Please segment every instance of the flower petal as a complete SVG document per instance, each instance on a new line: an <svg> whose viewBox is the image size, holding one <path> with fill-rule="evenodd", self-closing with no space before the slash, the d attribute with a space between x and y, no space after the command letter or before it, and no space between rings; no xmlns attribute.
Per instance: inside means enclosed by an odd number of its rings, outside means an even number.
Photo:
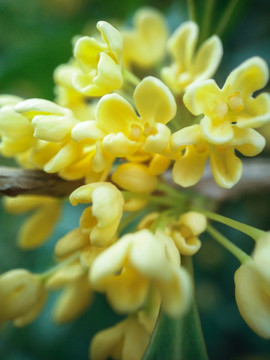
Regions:
<svg viewBox="0 0 270 360"><path fill-rule="evenodd" d="M240 113L237 119L237 127L259 127L261 126L270 120L270 95L267 93L263 93L259 95L255 98L251 98L247 99L245 103L245 109L242 117Z"/></svg>
<svg viewBox="0 0 270 360"><path fill-rule="evenodd" d="M210 154L210 161L213 174L214 178L218 185L224 188L230 188L236 184L240 179L242 175L242 163L240 159L235 155L233 148L228 148L223 152L215 151Z"/></svg>
<svg viewBox="0 0 270 360"><path fill-rule="evenodd" d="M187 145L193 145L198 143L201 139L201 129L200 125L197 124L195 125L188 126L172 134L171 138L171 142L172 150L176 151L180 148Z"/></svg>
<svg viewBox="0 0 270 360"><path fill-rule="evenodd" d="M112 94L103 96L99 102L96 109L96 115L98 126L104 131L108 134L112 133L116 133L123 132L124 134L128 134L130 129L131 124L136 123L140 123L135 111L133 108L124 98L117 94Z"/></svg>
<svg viewBox="0 0 270 360"><path fill-rule="evenodd" d="M264 147L266 142L264 137L254 129L240 129L236 127L235 126L234 132L235 134L233 139L231 143L239 152L246 156L254 156L258 154L262 151Z"/></svg>
<svg viewBox="0 0 270 360"><path fill-rule="evenodd" d="M214 80L210 79L211 80L206 80L198 82L192 84L187 88L183 98L183 102L190 112L195 115L205 114L206 115L210 115L212 108L215 103L215 99L221 96L221 91Z"/></svg>
<svg viewBox="0 0 270 360"><path fill-rule="evenodd" d="M198 27L196 23L191 21L188 21L179 26L176 30L172 35L168 41L168 46L169 50L175 59L177 63L181 66L183 72L189 69L198 37Z"/></svg>
<svg viewBox="0 0 270 360"><path fill-rule="evenodd" d="M97 24L97 28L100 32L109 49L111 50L114 56L114 60L118 62L119 63L121 63L122 50L123 46L123 41L122 36L119 31L106 21L99 21Z"/></svg>
<svg viewBox="0 0 270 360"><path fill-rule="evenodd" d="M223 52L221 40L218 37L214 35L203 43L200 47L196 55L194 62L191 67L190 72L193 77L195 81L202 80L209 78L214 74L221 60Z"/></svg>
<svg viewBox="0 0 270 360"><path fill-rule="evenodd" d="M208 157L208 152L199 153L195 150L193 146L188 146L184 155L180 159L175 162L172 173L173 179L175 183L184 187L194 186L201 178L203 175L204 170L206 161Z"/></svg>
<svg viewBox="0 0 270 360"><path fill-rule="evenodd" d="M258 90L262 88L266 85L268 81L269 75L268 67L266 63L262 58L258 57L252 57L244 62L234 70L230 74L227 79L224 85L223 90L227 92L231 91L235 91L239 92L244 99L245 99L252 95L254 91Z"/></svg>
<svg viewBox="0 0 270 360"><path fill-rule="evenodd" d="M114 156L121 157L132 155L134 153L141 147L142 143L130 140L121 132L114 134L109 134L105 136L102 142L103 149L107 152L114 155Z"/></svg>
<svg viewBox="0 0 270 360"><path fill-rule="evenodd" d="M224 121L216 124L212 119L207 116L204 116L200 122L203 138L207 141L212 144L223 144L228 142L233 138L234 134L234 133L233 129L231 125L228 121Z"/></svg>
<svg viewBox="0 0 270 360"><path fill-rule="evenodd" d="M145 152L154 153L159 153L166 149L169 143L171 134L170 129L165 125L157 122L156 127L157 133L153 135L150 135L146 138L144 146L142 148Z"/></svg>
<svg viewBox="0 0 270 360"><path fill-rule="evenodd" d="M165 124L171 120L175 116L176 112L176 103L174 97L167 86L162 82L158 79L151 76L148 76L141 81L137 86L134 92L134 100L138 111L144 122L148 122L149 124L153 126L155 122Z"/></svg>

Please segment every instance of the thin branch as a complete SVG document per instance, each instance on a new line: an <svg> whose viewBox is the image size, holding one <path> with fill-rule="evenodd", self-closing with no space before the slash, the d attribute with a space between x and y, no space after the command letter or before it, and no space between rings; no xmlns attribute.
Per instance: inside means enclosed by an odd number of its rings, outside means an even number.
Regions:
<svg viewBox="0 0 270 360"><path fill-rule="evenodd" d="M0 195L4 195L13 196L30 194L33 195L47 195L57 197L61 197L69 195L75 189L83 184L83 180L73 181L66 181L54 174L48 174L42 171L34 170L27 170L14 168L4 167L0 167Z"/></svg>
<svg viewBox="0 0 270 360"><path fill-rule="evenodd" d="M0 167L0 195L16 196L23 194L31 194L48 195L58 197L68 196L74 190L78 187L84 184L83 179L75 181L66 181L54 174L48 174L44 172L36 170L28 170L4 167ZM215 182L213 178L210 166L206 167L205 174L199 183L191 189L210 199L220 202L236 198L248 193L261 192L265 190L270 190L270 159L248 159L243 162L243 175L240 181L233 188L229 189L220 188ZM182 190L182 188L174 183L172 179L171 170L163 174L163 179L170 185Z"/></svg>

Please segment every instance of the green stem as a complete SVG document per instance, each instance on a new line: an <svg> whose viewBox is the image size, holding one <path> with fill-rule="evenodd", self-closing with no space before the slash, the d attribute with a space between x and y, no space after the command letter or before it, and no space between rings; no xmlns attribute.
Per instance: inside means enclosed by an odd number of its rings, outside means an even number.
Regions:
<svg viewBox="0 0 270 360"><path fill-rule="evenodd" d="M73 254L69 257L59 263L47 271L43 273L36 275L41 279L39 280L45 281L55 272L57 271L63 267L71 263L77 259L79 258L80 253L79 251Z"/></svg>
<svg viewBox="0 0 270 360"><path fill-rule="evenodd" d="M195 3L195 1L193 0L188 0L188 7L189 19L195 22L197 22L196 19Z"/></svg>
<svg viewBox="0 0 270 360"><path fill-rule="evenodd" d="M124 197L124 199L136 198L143 199L150 202L151 203L162 205L172 206L175 205L175 200L168 197L155 196L153 195L143 194L125 191L121 191L121 192Z"/></svg>
<svg viewBox="0 0 270 360"><path fill-rule="evenodd" d="M257 242L258 238L265 234L265 232L261 230L251 226L226 217L212 212L198 209L193 209L196 211L200 212L210 219L224 224L233 228L241 232L246 234L252 238Z"/></svg>
<svg viewBox="0 0 270 360"><path fill-rule="evenodd" d="M179 191L175 189L171 186L167 185L166 183L160 182L159 182L156 187L156 190L164 191L167 194L173 197L174 198L176 197L180 199L178 200L185 200L187 199L187 195L179 192Z"/></svg>
<svg viewBox="0 0 270 360"><path fill-rule="evenodd" d="M209 35L209 31L212 17L214 6L215 0L208 0L206 3L203 20L200 37L200 42L202 43Z"/></svg>
<svg viewBox="0 0 270 360"><path fill-rule="evenodd" d="M251 260L250 256L245 253L244 251L239 248L224 236L215 229L210 225L208 225L207 228L208 233L218 242L229 251L242 263Z"/></svg>
<svg viewBox="0 0 270 360"><path fill-rule="evenodd" d="M136 87L139 84L140 80L138 77L128 70L124 68L123 71L123 75L125 80L131 84Z"/></svg>
<svg viewBox="0 0 270 360"><path fill-rule="evenodd" d="M220 37L222 36L230 20L235 9L239 2L239 0L231 0L224 13L223 16L219 22L219 24L216 29L215 34L219 36Z"/></svg>

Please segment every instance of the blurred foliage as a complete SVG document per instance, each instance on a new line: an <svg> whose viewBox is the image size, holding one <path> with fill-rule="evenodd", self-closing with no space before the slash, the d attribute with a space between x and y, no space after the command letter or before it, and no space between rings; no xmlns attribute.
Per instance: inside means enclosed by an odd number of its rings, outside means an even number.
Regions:
<svg viewBox="0 0 270 360"><path fill-rule="evenodd" d="M71 38L94 26L97 20L103 19L107 20L130 21L135 10L142 6L156 6L167 16L169 25L172 30L181 22L188 19L188 13L185 1L164 0L128 0L124 2L116 0L0 0L0 92L18 95L27 98L35 96L53 100L53 71L56 66L67 61L72 55ZM197 295L202 323L210 359L228 360L253 359L261 360L270 358L269 343L257 337L246 325L239 315L234 299L233 275L239 264L212 240L204 235L202 249L195 257L195 271ZM16 329L10 324L0 327L0 360L87 359L90 339L95 332L115 323L119 317L110 310L103 296L96 296L92 308L82 318L70 325L56 326L49 318L56 295L52 296L41 316L32 324L23 329ZM223 37L224 49L224 56L216 78L221 85L229 72L247 58L256 55L262 56L270 65L270 2L266 0L248 1L240 0ZM66 206L62 219L49 242L37 250L27 252L19 250L16 246L16 234L24 216L9 216L0 208L1 237L0 246L0 272L16 267L24 267L37 272L46 270L53 262L51 256L56 240L78 224L79 210ZM259 188L257 194L223 204L219 211L225 215L264 229L269 229L269 210L270 194L262 194ZM220 227L224 234L248 251L252 251L253 243L247 237L227 228ZM215 31L227 6L230 1L216 1L210 28L211 33ZM203 23L206 6L206 0L195 0L196 14L199 24ZM0 158L1 164L9 165L14 163Z"/></svg>

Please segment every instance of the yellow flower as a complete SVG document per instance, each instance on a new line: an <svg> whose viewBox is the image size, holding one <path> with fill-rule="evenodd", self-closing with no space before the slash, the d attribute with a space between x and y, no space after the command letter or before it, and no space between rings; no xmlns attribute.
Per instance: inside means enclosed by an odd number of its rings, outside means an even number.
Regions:
<svg viewBox="0 0 270 360"><path fill-rule="evenodd" d="M40 246L50 237L59 218L61 213L61 204L58 199L47 196L21 195L14 198L8 197L4 198L4 207L6 211L12 214L23 214L33 210L33 213L24 222L19 230L18 239L18 245L24 249L33 249Z"/></svg>
<svg viewBox="0 0 270 360"><path fill-rule="evenodd" d="M90 358L93 360L103 360L107 359L111 356L113 359L132 360L141 360L150 340L150 336L143 325L133 318L129 318L122 321L116 325L100 332L95 335L91 343L90 350Z"/></svg>
<svg viewBox="0 0 270 360"><path fill-rule="evenodd" d="M238 308L244 320L252 330L260 336L266 339L270 339L270 264L269 260L270 256L270 233L268 232L258 240L251 260L246 262L240 266L240 268L236 271L234 279L235 283L235 295Z"/></svg>
<svg viewBox="0 0 270 360"><path fill-rule="evenodd" d="M27 150L32 147L36 140L33 136L33 129L30 122L27 118L22 115L15 112L13 107L23 99L13 96L4 95L6 96L0 96L0 138L1 136L0 150L1 154L7 157L11 157L21 153Z"/></svg>
<svg viewBox="0 0 270 360"><path fill-rule="evenodd" d="M267 84L269 76L267 65L264 60L258 57L253 57L243 63L233 71L228 77L222 89L218 87L214 80L207 80L199 83L193 84L187 89L183 99L186 106L194 115L204 115L200 122L204 138L212 144L223 144L232 140L235 135L234 128L257 128L270 120L270 95L265 93L261 94L255 98L251 95L257 90L261 89Z"/></svg>
<svg viewBox="0 0 270 360"><path fill-rule="evenodd" d="M86 121L75 126L72 131L72 136L75 141L82 141L88 139L98 140L102 141L102 148L109 154L116 156L125 156L132 155L140 149L149 153L158 153L163 151L167 148L170 137L170 131L166 124L175 116L176 110L176 104L173 96L168 88L159 80L153 77L146 77L137 86L134 93L134 100L139 116L131 105L124 98L117 94L105 95L99 102L96 109L96 121Z"/></svg>
<svg viewBox="0 0 270 360"><path fill-rule="evenodd" d="M223 53L221 40L214 35L203 43L195 54L195 50L198 39L198 26L193 21L188 21L179 26L168 41L168 49L174 60L170 67L166 67L161 70L161 77L170 88L176 93L182 93L186 88L191 83L210 78L215 72L220 62Z"/></svg>
<svg viewBox="0 0 270 360"><path fill-rule="evenodd" d="M177 317L185 314L189 307L192 290L191 283L188 275L184 269L180 267L180 260L178 254L178 263L171 262L171 258L166 250L167 247L162 234L153 234L148 230L142 230L136 233L123 236L119 241L112 245L95 259L90 270L90 281L94 288L101 292L105 292L110 303L115 310L121 313L136 311L144 305L149 291L150 285L159 292L164 310L171 316Z"/></svg>
<svg viewBox="0 0 270 360"><path fill-rule="evenodd" d="M101 33L103 41L97 40L92 37L81 37L76 43L74 49L74 56L80 68L73 76L73 85L78 91L87 96L101 96L122 87L123 79L121 66L122 60L122 52L123 42L121 34L111 25L104 21L99 21L97 24L97 28Z"/></svg>
<svg viewBox="0 0 270 360"><path fill-rule="evenodd" d="M41 309L40 302L44 295L44 289L39 279L28 271L23 269L15 269L17 270L12 270L5 273L0 276L0 322L11 320L18 320L17 326L24 326L33 320L38 314Z"/></svg>
<svg viewBox="0 0 270 360"><path fill-rule="evenodd" d="M174 181L178 184L184 187L195 185L201 178L203 174L206 161L209 157L214 178L218 185L225 188L230 188L240 180L242 173L242 162L235 154L235 149L246 156L254 156L261 152L265 144L265 139L258 132L253 129L243 129L236 127L233 128L233 139L222 145L217 145L211 144L205 139L200 125L193 125L173 133L171 141L173 150L178 151L184 151L184 155L175 162L172 173Z"/></svg>
<svg viewBox="0 0 270 360"><path fill-rule="evenodd" d="M37 139L44 140L50 142L61 142L67 139L70 134L72 128L78 121L74 116L71 110L60 106L50 101L41 99L30 99L18 103L15 107L15 111L23 115L28 118L32 121L32 125L34 129L34 135Z"/></svg>
<svg viewBox="0 0 270 360"><path fill-rule="evenodd" d="M53 310L53 318L56 323L62 324L70 322L77 318L89 307L92 297L92 292L86 273L86 271L78 261L61 268L55 272L49 279L46 284L46 288L50 290L56 290L63 287L64 288L58 298Z"/></svg>
<svg viewBox="0 0 270 360"><path fill-rule="evenodd" d="M143 194L151 193L155 188L157 184L157 180L156 176L150 174L148 167L142 164L134 163L126 163L118 166L116 170L112 175L112 181L122 188L128 191L139 193L145 193Z"/></svg>
<svg viewBox="0 0 270 360"><path fill-rule="evenodd" d="M70 196L70 203L75 206L79 203L92 203L92 206L88 207L84 210L80 219L80 225L83 232L89 234L90 240L93 245L102 247L108 245L113 240L118 228L119 223L122 217L124 200L122 194L112 183L101 182L99 183L94 183L82 186L75 190Z"/></svg>
<svg viewBox="0 0 270 360"><path fill-rule="evenodd" d="M161 13L154 9L150 8L142 8L135 13L133 20L135 29L131 30L126 30L122 31L124 43L123 48L123 61L126 67L134 64L143 67L147 67L152 66L163 58L165 54L165 46L168 35L168 30L164 18Z"/></svg>
<svg viewBox="0 0 270 360"><path fill-rule="evenodd" d="M168 230L169 234L173 239L176 245L180 252L180 254L188 256L193 255L200 249L201 243L198 237L201 233L205 231L207 223L205 216L201 214L196 212L190 211L180 216L177 222L171 223L168 224Z"/></svg>

